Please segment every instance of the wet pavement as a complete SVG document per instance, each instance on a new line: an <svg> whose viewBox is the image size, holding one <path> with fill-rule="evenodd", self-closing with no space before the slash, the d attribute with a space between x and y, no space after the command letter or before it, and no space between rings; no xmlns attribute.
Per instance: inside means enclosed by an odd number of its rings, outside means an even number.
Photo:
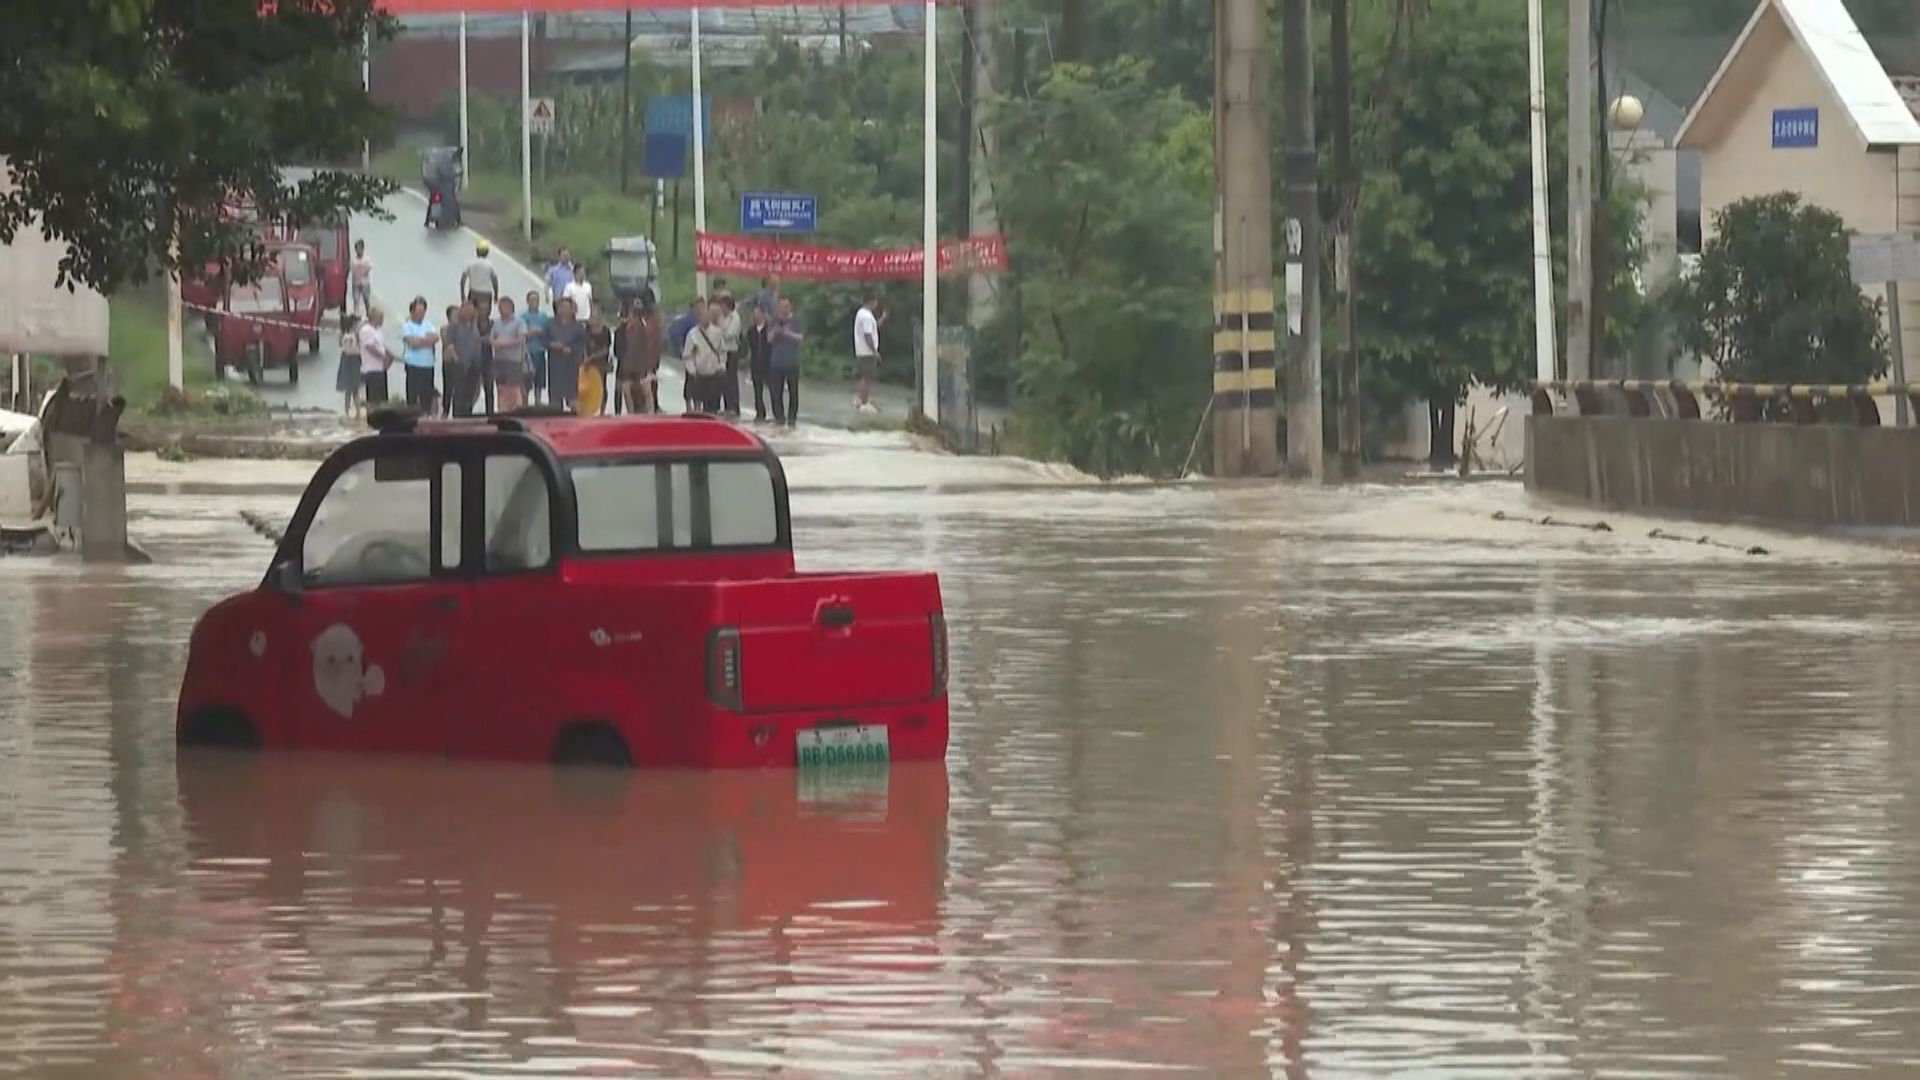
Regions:
<svg viewBox="0 0 1920 1080"><path fill-rule="evenodd" d="M937 567L953 633L954 728L947 768L830 776L646 774L595 787L540 770L274 754L253 762L174 754L170 723L187 631L209 602L256 582L269 552L238 512L285 517L306 474L294 463L133 464L135 533L157 556L151 567L83 572L71 563L0 558L0 1069L36 1076L743 1076L1059 1074L1760 1076L1842 1067L1899 1076L1920 1064L1920 755L1909 710L1920 697L1920 566L1896 549L1729 529L1674 528L1770 555L1651 538L1655 523L1610 516L1608 534L1493 519L1540 512L1512 484L1351 489L1094 483L1059 466L915 454L899 436L804 430L784 440L802 568Z"/></svg>

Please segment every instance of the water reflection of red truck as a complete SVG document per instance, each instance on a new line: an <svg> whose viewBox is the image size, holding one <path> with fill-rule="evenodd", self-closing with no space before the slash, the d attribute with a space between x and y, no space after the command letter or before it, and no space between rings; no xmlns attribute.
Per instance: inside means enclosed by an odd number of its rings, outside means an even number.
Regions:
<svg viewBox="0 0 1920 1080"><path fill-rule="evenodd" d="M751 939L777 952L785 923L815 917L835 929L809 952L839 947L856 957L865 942L884 943L894 972L903 953L924 952L927 973L938 971L939 913L945 878L949 782L938 764L853 774L837 790L819 791L794 772L552 772L458 763L188 752L175 765L190 872L181 887L129 892L115 899L116 941L108 971L111 1044L92 1058L98 1073L151 1073L161 1059L167 1075L217 1076L239 1053L265 1076L312 1064L312 1043L257 1043L256 1023L338 1022L342 999L362 996L391 977L415 988L459 979L481 1013L449 1016L447 1002L384 1003L386 1021L486 1026L487 1014L537 1017L573 1028L581 1042L658 1042L723 979L710 936L728 935L734 956ZM650 998L660 1007L606 1010L623 999L614 990ZM397 1067L395 1046L377 1050L383 1067ZM793 873L803 853L811 869Z"/></svg>

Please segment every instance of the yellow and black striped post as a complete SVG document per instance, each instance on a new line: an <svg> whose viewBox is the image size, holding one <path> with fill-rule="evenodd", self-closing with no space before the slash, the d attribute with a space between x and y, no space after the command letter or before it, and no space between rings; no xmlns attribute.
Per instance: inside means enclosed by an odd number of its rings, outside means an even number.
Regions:
<svg viewBox="0 0 1920 1080"><path fill-rule="evenodd" d="M1213 341L1213 404L1216 474L1223 476L1273 475L1278 472L1276 333L1273 293L1268 289L1228 289L1216 295Z"/></svg>
<svg viewBox="0 0 1920 1080"><path fill-rule="evenodd" d="M1213 392L1211 403L1214 475L1221 477L1273 476L1280 472L1280 452L1275 408L1272 143L1268 109L1269 68L1273 47L1268 0L1218 0L1214 8L1214 162L1215 170Z"/></svg>

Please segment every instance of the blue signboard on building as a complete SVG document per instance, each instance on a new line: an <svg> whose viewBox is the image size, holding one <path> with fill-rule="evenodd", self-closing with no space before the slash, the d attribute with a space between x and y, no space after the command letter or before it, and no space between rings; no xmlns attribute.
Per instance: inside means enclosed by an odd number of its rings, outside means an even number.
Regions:
<svg viewBox="0 0 1920 1080"><path fill-rule="evenodd" d="M1775 109L1772 114L1772 135L1771 144L1773 148L1814 148L1818 146L1819 117L1818 108L1803 108Z"/></svg>
<svg viewBox="0 0 1920 1080"><path fill-rule="evenodd" d="M746 233L813 233L816 227L817 215L817 197L807 194L775 193L742 193L740 204L741 229Z"/></svg>

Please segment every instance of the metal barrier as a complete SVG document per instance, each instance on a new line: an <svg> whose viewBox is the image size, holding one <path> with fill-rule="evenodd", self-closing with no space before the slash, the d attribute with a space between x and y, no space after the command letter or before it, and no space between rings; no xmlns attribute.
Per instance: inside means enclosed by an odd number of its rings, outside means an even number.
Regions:
<svg viewBox="0 0 1920 1080"><path fill-rule="evenodd" d="M1625 403L1626 415L1637 418L1654 417L1656 395L1664 394L1672 404L1672 419L1702 420L1701 399L1725 403L1730 421L1737 423L1768 422L1765 404L1786 402L1791 423L1813 424L1823 420L1822 406L1844 403L1855 426L1878 427L1882 422L1877 397L1904 397L1920 415L1920 384L1778 384L1705 381L1624 379L1605 381L1555 381L1530 383L1533 414L1554 415L1556 393L1573 401L1577 416L1608 416L1606 393L1617 393Z"/></svg>

